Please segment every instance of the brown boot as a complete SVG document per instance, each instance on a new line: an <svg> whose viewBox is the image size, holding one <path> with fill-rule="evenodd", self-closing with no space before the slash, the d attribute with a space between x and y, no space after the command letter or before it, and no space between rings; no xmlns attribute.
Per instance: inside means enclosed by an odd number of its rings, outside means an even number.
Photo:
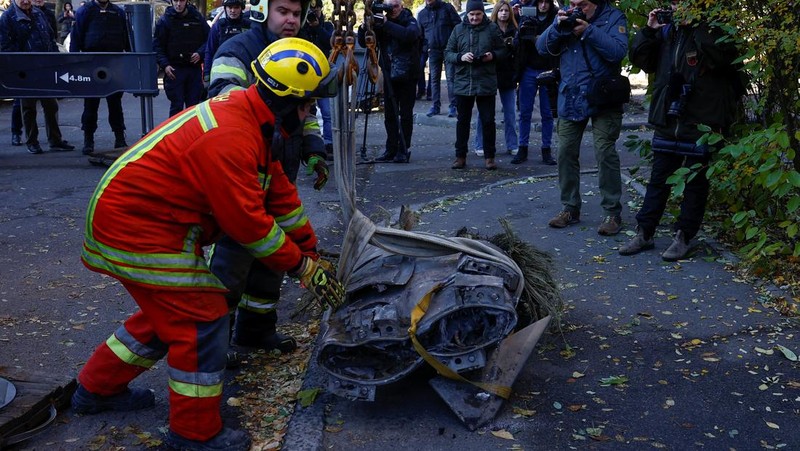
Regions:
<svg viewBox="0 0 800 451"><path fill-rule="evenodd" d="M466 164L466 158L462 157L457 157L453 163L451 167L451 169L461 169L465 168Z"/></svg>
<svg viewBox="0 0 800 451"><path fill-rule="evenodd" d="M485 161L485 168L488 170L496 170L497 166L494 160L494 158L486 158Z"/></svg>

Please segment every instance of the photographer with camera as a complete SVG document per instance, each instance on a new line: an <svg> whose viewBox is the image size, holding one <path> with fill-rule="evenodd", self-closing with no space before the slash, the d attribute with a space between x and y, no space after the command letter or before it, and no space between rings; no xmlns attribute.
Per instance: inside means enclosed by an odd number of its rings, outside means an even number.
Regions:
<svg viewBox="0 0 800 451"><path fill-rule="evenodd" d="M666 180L679 168L700 165L686 183L679 215L675 224L673 241L662 255L664 261L674 261L684 258L690 251L690 241L698 232L702 222L709 192L709 183L706 174L711 148L706 145L699 146L694 143L705 133L697 129L703 123L719 133L725 133L732 123L740 94L736 68L733 63L738 54L734 46L720 41L724 34L701 20L689 23L673 20L672 10L677 18L681 15L680 1L672 1L668 9L652 10L648 16L647 26L636 32L630 53L630 61L648 73L655 73L648 121L654 129L652 170L642 206L636 217L638 223L636 236L618 250L621 255L632 255L654 248L654 235L665 210L671 189Z"/></svg>
<svg viewBox="0 0 800 451"><path fill-rule="evenodd" d="M569 9L558 11L556 19L536 41L539 54L559 57L561 80L559 85L557 130L559 143L557 159L562 210L548 222L550 227L563 228L580 222L581 197L580 192L580 150L583 134L590 118L598 168L599 189L602 197L601 206L604 211L604 218L598 228L599 235L616 235L621 229L621 191L620 159L616 149L616 141L620 134L622 118L622 104L629 99L631 90L627 90L627 99L601 95L598 84L621 72L621 62L627 53L628 43L627 21L623 13L605 0L569 0Z"/></svg>
<svg viewBox="0 0 800 451"><path fill-rule="evenodd" d="M557 9L552 0L536 0L536 7L525 7L521 10L519 31L516 38L517 44L517 65L519 84L519 151L510 164L520 164L527 161L532 116L535 99L538 92L542 128L541 132L542 138L541 148L542 162L547 165L555 165L556 163L552 156L551 147L553 128L552 100L549 90L557 91L557 80L548 85L540 82L538 78L543 72L557 68L558 62L555 57L548 55L540 55L536 47L536 40L556 18ZM533 14L528 13L533 9Z"/></svg>
<svg viewBox="0 0 800 451"><path fill-rule="evenodd" d="M420 29L410 10L404 8L400 0L386 0L385 3L376 3L372 4L373 18L372 29L374 30L380 51L379 63L384 75L384 123L387 135L385 152L374 161L383 162L408 163L410 158L408 150L410 148L413 128L413 110L416 99L416 83L420 73L420 66L419 62L422 38ZM362 26L358 32L358 44L366 48L365 35L366 27Z"/></svg>

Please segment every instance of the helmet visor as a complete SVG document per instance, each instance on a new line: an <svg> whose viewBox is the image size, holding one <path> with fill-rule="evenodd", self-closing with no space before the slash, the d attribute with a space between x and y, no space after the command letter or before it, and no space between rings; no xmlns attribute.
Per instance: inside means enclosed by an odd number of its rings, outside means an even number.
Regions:
<svg viewBox="0 0 800 451"><path fill-rule="evenodd" d="M310 93L309 97L314 98L330 98L335 97L338 93L338 87L339 77L338 75L339 67L331 67L329 74L321 81L315 90Z"/></svg>

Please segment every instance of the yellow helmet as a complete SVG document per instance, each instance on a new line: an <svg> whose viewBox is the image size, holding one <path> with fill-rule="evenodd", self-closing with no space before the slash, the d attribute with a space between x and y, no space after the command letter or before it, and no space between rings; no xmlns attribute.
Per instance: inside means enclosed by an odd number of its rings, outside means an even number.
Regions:
<svg viewBox="0 0 800 451"><path fill-rule="evenodd" d="M284 38L276 41L265 48L257 58L251 64L251 68L257 80L274 94L280 97L292 96L299 98L309 98L332 97L336 96L337 82L337 70L332 71L326 57L318 47L309 41L298 38Z"/></svg>

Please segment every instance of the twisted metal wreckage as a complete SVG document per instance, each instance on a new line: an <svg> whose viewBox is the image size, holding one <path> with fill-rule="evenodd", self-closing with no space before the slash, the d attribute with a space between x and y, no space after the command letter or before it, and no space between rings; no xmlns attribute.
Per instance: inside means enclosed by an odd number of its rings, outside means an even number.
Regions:
<svg viewBox="0 0 800 451"><path fill-rule="evenodd" d="M355 0L334 0L331 64L339 67L340 83L333 110L335 161L334 171L339 185L340 202L347 227L337 275L347 288L347 300L337 311L328 310L323 317L323 334L317 360L329 375L328 389L335 394L354 400L374 401L377 387L395 382L407 376L426 362L440 374L430 381L434 389L468 427L473 430L493 419L511 392L511 387L551 319L551 309L522 304L521 298L543 285L526 288L527 275L510 256L488 241L407 231L377 226L358 210L355 204L355 123L358 106L359 67L354 52ZM366 0L364 14L366 33L365 73L373 85L382 86L375 35L371 28L372 0ZM545 287L539 295L555 298L554 305L560 305L560 297L548 271Z"/></svg>

